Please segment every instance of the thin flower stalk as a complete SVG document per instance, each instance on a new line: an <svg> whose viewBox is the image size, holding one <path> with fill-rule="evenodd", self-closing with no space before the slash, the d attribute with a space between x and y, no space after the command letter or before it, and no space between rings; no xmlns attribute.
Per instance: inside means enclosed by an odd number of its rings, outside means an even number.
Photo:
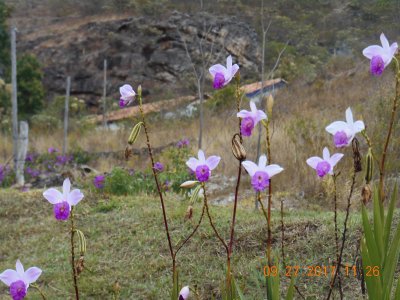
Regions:
<svg viewBox="0 0 400 300"><path fill-rule="evenodd" d="M237 207L238 197L241 178L242 167L240 159L239 161L237 179L235 188L234 205L231 225L230 232L230 236L228 249L227 260L227 277L228 283L227 281L228 287L230 283L231 271L231 257L233 249L234 237L234 231L236 219ZM240 76L236 76L236 99L237 113L241 112L240 111L241 96L240 91ZM238 124L240 143L243 143L241 128L242 118L237 118L239 119Z"/></svg>
<svg viewBox="0 0 400 300"><path fill-rule="evenodd" d="M384 201L384 195L385 197L384 188L385 165L387 151L392 133L399 101L400 97L400 70L398 58L394 57L394 60L396 64L396 94L393 101L393 105L391 115L388 132L384 146L380 164L380 171L379 188L381 199L381 201Z"/></svg>
<svg viewBox="0 0 400 300"><path fill-rule="evenodd" d="M355 138L352 143L353 145L353 157L354 165L352 177L350 191L347 200L346 214L344 223L344 227L342 237L342 242L340 250L339 256L336 263L335 273L331 281L330 286L329 292L327 298L329 300L331 296L335 283L337 277L341 278L340 277L340 269L342 265L342 260L346 239L348 220L350 212L351 203L351 199L353 194L356 180L356 175L359 170L357 170L357 164L359 157L358 142ZM341 298L343 298L343 295L341 291Z"/></svg>
<svg viewBox="0 0 400 300"><path fill-rule="evenodd" d="M336 260L338 263L339 259L340 252L339 247L339 236L338 238L339 232L338 228L337 215L337 186L336 179L337 181L337 176L335 173L333 176L334 200L334 216L335 236L336 256ZM341 299L343 298L342 282L340 274L340 271L338 274L338 278L339 288Z"/></svg>
<svg viewBox="0 0 400 300"><path fill-rule="evenodd" d="M169 249L172 261L172 271L173 277L176 271L176 263L175 256L170 235L169 230L164 199L158 177L157 170L154 168L155 162L153 155L149 136L146 122L142 105L142 98L141 87L139 87L137 97L138 97L140 114L142 120L146 138L146 142L151 163L151 167L159 196L162 208L163 217L164 225L167 237Z"/></svg>
<svg viewBox="0 0 400 300"><path fill-rule="evenodd" d="M31 286L37 290L40 294L43 300L47 300L47 298L43 291L41 290L39 286L35 284L31 284Z"/></svg>
<svg viewBox="0 0 400 300"><path fill-rule="evenodd" d="M71 236L71 264L73 279L73 284L75 292L76 300L79 300L79 292L77 276L78 277L77 271L75 265L75 251L74 236L75 232L74 215L74 210L73 212L74 207L72 205L70 214L71 226L70 232Z"/></svg>
<svg viewBox="0 0 400 300"><path fill-rule="evenodd" d="M182 248L194 235L197 231L201 224L205 213L205 202L203 202L202 212L198 222L197 224L192 231L180 244L175 247L176 249L174 253L174 257L176 260L176 256L178 253Z"/></svg>
<svg viewBox="0 0 400 300"><path fill-rule="evenodd" d="M268 215L267 224L267 235L268 233L267 242L267 251L268 265L272 267L271 252L272 239L271 224L271 218L272 196L272 182L270 178L269 180L268 195L268 200L267 217ZM265 127L266 129L266 143L267 155L269 164L271 164L272 163L271 152L270 131L269 133L269 122L268 120Z"/></svg>

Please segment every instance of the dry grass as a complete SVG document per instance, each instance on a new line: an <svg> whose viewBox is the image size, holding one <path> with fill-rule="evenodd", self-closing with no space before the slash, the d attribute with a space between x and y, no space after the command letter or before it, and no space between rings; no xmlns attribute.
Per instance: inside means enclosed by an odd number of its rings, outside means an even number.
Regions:
<svg viewBox="0 0 400 300"><path fill-rule="evenodd" d="M333 151L331 136L325 132L325 128L331 121L344 119L344 112L347 107L351 106L356 119L363 119L379 153L387 122L385 118L391 110L390 98L393 85L393 75L390 71L386 72L383 78L375 79L368 74L367 66L357 66L350 72L340 72L341 76L335 76L330 73L331 80L319 81L310 86L295 84L289 86L277 94L272 119L272 161L283 166L286 170L274 180L275 191L283 191L295 194L304 194L306 198L315 198L317 202L321 192L329 194L330 182L321 182L304 162L309 156L320 155L324 146L328 146ZM203 150L209 155L216 154L222 157L221 163L215 173L234 176L237 164L231 153L231 138L237 130L237 121L234 103L219 114L206 109ZM126 121L127 126L115 131L89 130L75 130L69 134L70 150L78 148L91 152L121 151L125 148L127 139L133 122ZM191 139L193 149L197 149L198 119L176 120L165 120L159 115L153 114L148 117L152 144L155 148L186 137ZM42 134L33 128L30 140L30 151L43 153L51 146L62 149L62 133L58 130L51 133ZM126 161L115 159L113 160L99 160L92 165L102 171L108 171L115 165L126 166ZM10 137L2 135L0 147L0 160L5 161L12 153ZM351 149L343 149L347 162L339 165L337 169L343 173L341 181L346 182L351 162ZM254 160L256 155L257 137L253 136L245 139L244 145L248 153L248 159ZM147 157L137 157L128 163L128 167L143 168L148 164ZM392 145L390 158L393 160L399 149L395 139ZM136 147L146 147L143 134L136 143ZM366 145L360 136L362 152L366 151ZM265 142L263 137L263 151L265 154ZM242 103L244 108L248 107L248 103Z"/></svg>

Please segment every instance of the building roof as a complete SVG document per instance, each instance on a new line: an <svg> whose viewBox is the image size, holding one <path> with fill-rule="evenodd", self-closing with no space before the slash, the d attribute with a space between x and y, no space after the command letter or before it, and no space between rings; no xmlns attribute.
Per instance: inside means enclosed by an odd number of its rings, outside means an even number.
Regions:
<svg viewBox="0 0 400 300"><path fill-rule="evenodd" d="M265 80L263 86L263 92L265 93L270 91L274 89L278 89L287 84L287 83L284 79L280 78L276 78L276 79L269 80ZM241 87L242 91L246 94L246 96L250 98L255 96L259 94L261 91L261 81L245 85Z"/></svg>
<svg viewBox="0 0 400 300"><path fill-rule="evenodd" d="M195 96L185 96L174 99L159 101L152 103L143 104L143 110L145 114L154 112L158 112L164 109L170 110L170 109L195 100ZM140 114L139 106L130 107L113 111L107 113L107 122L112 122L121 120L137 116ZM89 121L95 123L100 123L103 119L103 115L97 115L88 117Z"/></svg>

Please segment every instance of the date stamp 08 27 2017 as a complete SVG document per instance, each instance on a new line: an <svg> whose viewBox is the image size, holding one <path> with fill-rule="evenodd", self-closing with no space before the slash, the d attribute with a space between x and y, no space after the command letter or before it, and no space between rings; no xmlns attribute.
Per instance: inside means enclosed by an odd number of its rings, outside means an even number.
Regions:
<svg viewBox="0 0 400 300"><path fill-rule="evenodd" d="M292 266L286 266L284 272L285 270L285 276L290 277L304 276L313 277L321 276L328 277L330 276L333 277L336 271L336 266L333 265L329 266L317 266L319 265L305 266L294 265ZM365 276L370 277L374 276L377 277L381 275L381 271L379 266L365 266ZM342 274L347 277L352 276L356 277L359 271L356 266L344 265L343 268ZM263 271L265 277L273 276L273 277L277 276L280 271L277 266L269 266L265 265Z"/></svg>

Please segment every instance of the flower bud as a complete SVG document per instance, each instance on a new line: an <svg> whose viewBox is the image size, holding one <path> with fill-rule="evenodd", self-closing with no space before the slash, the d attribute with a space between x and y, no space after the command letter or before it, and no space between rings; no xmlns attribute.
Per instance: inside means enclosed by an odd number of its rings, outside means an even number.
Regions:
<svg viewBox="0 0 400 300"><path fill-rule="evenodd" d="M199 184L199 181L186 181L180 185L181 188L185 188L190 189L197 185L198 182Z"/></svg>
<svg viewBox="0 0 400 300"><path fill-rule="evenodd" d="M274 99L272 95L273 94L269 94L269 96L268 96L266 104L268 116L271 116L272 114L273 107L274 103Z"/></svg>
<svg viewBox="0 0 400 300"><path fill-rule="evenodd" d="M370 147L366 156L366 168L365 179L367 184L371 181L373 172L373 160L372 151Z"/></svg>
<svg viewBox="0 0 400 300"><path fill-rule="evenodd" d="M79 251L81 256L83 257L86 252L86 240L85 236L82 231L78 230L75 230L76 234L78 235L79 243Z"/></svg>
<svg viewBox="0 0 400 300"><path fill-rule="evenodd" d="M367 184L362 188L361 197L362 195L362 200L365 206L371 199L372 197L372 192L369 184Z"/></svg>
<svg viewBox="0 0 400 300"><path fill-rule="evenodd" d="M188 206L185 216L185 220L190 220L192 218L193 212L193 208L190 204L190 206Z"/></svg>
<svg viewBox="0 0 400 300"><path fill-rule="evenodd" d="M128 142L131 145L136 141L140 132L140 130L143 124L143 122L138 122L133 128L129 137Z"/></svg>
<svg viewBox="0 0 400 300"><path fill-rule="evenodd" d="M84 258L85 257L81 256L76 263L75 267L76 269L77 275L78 275L83 272L84 268Z"/></svg>
<svg viewBox="0 0 400 300"><path fill-rule="evenodd" d="M240 161L242 161L246 159L246 152L243 146L240 141L240 136L237 134L235 134L232 139L232 152L235 157L236 158Z"/></svg>
<svg viewBox="0 0 400 300"><path fill-rule="evenodd" d="M127 145L124 153L125 159L127 160L132 156L133 152L133 151L130 145Z"/></svg>

